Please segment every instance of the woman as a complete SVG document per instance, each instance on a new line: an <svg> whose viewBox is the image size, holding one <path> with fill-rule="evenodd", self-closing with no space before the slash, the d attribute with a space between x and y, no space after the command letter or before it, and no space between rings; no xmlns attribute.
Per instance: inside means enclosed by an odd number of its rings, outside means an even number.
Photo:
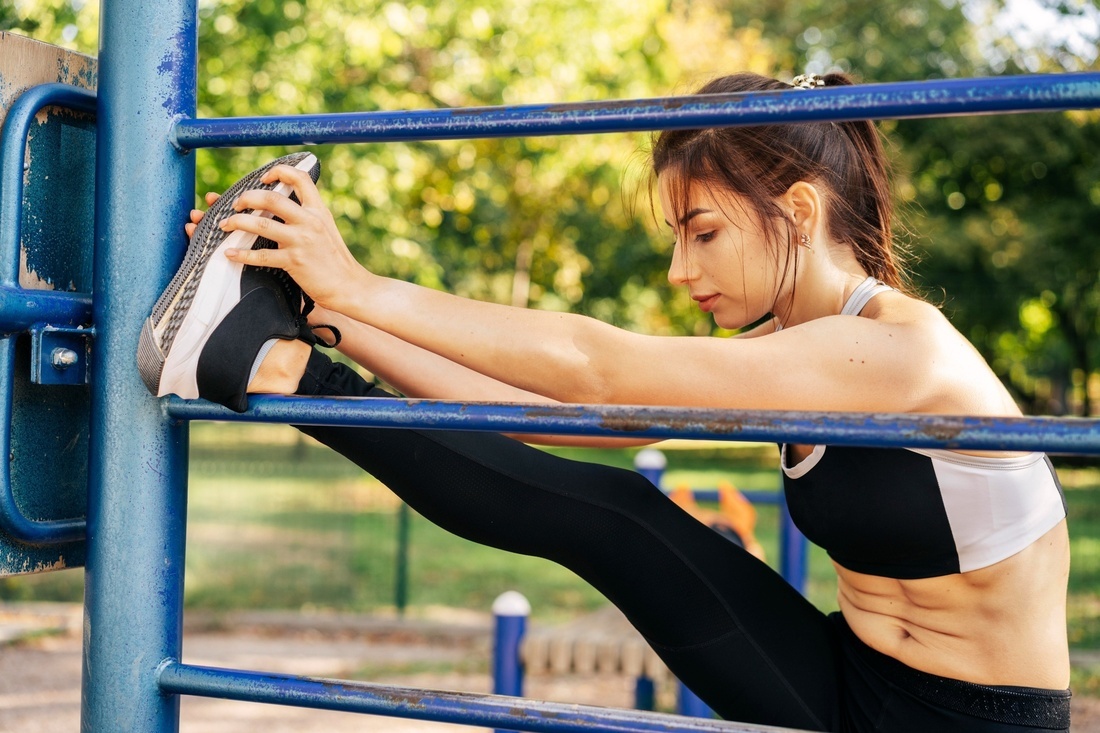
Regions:
<svg viewBox="0 0 1100 733"><path fill-rule="evenodd" d="M193 239L187 261L147 322L138 361L153 393L206 397L243 410L247 392L386 396L311 347L331 332L343 352L411 397L576 402L756 409L861 411L1017 416L1018 408L978 354L935 308L906 293L891 246L891 205L883 151L872 123L850 122L662 132L652 152L660 204L675 242L669 276L725 329L756 326L732 339L652 337L630 333L579 315L533 311L477 302L371 274L352 259L315 187L317 162L307 153L255 173L186 226ZM1065 617L1068 544L1060 486L1044 455L785 445L781 455L791 511L808 536L829 550L838 574L840 613L824 616L760 562L680 511L647 481L628 471L561 460L505 436L460 432L313 427L302 429L370 471L430 520L474 541L555 560L580 574L620 607L676 674L724 718L749 722L830 731L1006 731L1069 730L1069 677ZM743 73L706 84L700 94L789 89L785 83ZM317 305L305 323L295 282ZM823 85L848 84L842 75L827 75Z"/></svg>

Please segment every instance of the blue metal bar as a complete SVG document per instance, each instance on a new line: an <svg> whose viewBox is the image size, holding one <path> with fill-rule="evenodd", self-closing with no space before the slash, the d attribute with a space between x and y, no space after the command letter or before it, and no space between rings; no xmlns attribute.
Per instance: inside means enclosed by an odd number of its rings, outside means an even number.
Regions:
<svg viewBox="0 0 1100 733"><path fill-rule="evenodd" d="M24 289L18 286L0 285L0 336L25 332L36 324L48 324L56 326L80 326L91 322L92 308L92 297L85 294L43 290Z"/></svg>
<svg viewBox="0 0 1100 733"><path fill-rule="evenodd" d="M860 413L726 410L719 409L567 404L467 403L425 400L252 396L248 412L239 414L212 403L168 398L167 414L181 420L203 420L458 430L626 437L705 439L816 444L1050 452L1065 454L1100 454L1100 419L1032 417L1018 418Z"/></svg>
<svg viewBox="0 0 1100 733"><path fill-rule="evenodd" d="M6 116L0 136L0 335L22 332L37 323L49 323L53 325L83 325L91 321L91 297L87 295L43 290L26 290L18 286L20 244L22 232L22 204L24 192L24 163L27 138L36 113L44 107L54 105L91 113L96 111L96 95L86 90L65 84L45 84L29 88L13 103Z"/></svg>
<svg viewBox="0 0 1100 733"><path fill-rule="evenodd" d="M197 666L172 661L164 665L159 676L160 690L171 695L186 694L217 698L382 715L432 721L550 733L673 733L760 733L785 731L789 729L697 718L688 718L658 713L536 701L504 696L449 692Z"/></svg>
<svg viewBox="0 0 1100 733"><path fill-rule="evenodd" d="M211 119L181 119L174 128L174 142L182 148L408 141L621 132L794 122L826 122L859 119L893 119L1092 108L1100 106L1100 73L1085 73L1018 76L871 84L810 90L794 89L781 91L514 106Z"/></svg>
<svg viewBox="0 0 1100 733"><path fill-rule="evenodd" d="M26 517L16 503L12 485L11 462L7 459L0 461L0 531L15 540L34 546L58 544L83 539L85 535L85 520L81 518L45 521L37 521ZM0 385L6 385L5 389L0 389L0 456L11 456L12 443L13 391L16 340L14 336L0 337Z"/></svg>
<svg viewBox="0 0 1100 733"><path fill-rule="evenodd" d="M25 290L18 285L24 182L25 149L29 132L36 115L44 106L56 105L91 113L95 111L96 95L83 89L63 84L43 84L27 90L11 105L0 133L0 337L0 385L10 385L0 393L0 455L7 456L11 454L13 393L10 386L15 378L15 339L11 336L41 322L59 325L79 325L91 322L91 299L88 295L42 290ZM85 519L38 521L26 517L16 503L12 487L10 463L5 460L0 463L0 530L13 539L34 546L56 544L83 539L85 535Z"/></svg>
<svg viewBox="0 0 1100 733"><path fill-rule="evenodd" d="M194 159L180 154L165 137L174 119L195 114L197 23L197 1L110 0L101 9L97 122L96 209L93 315L97 330L93 351L92 399L81 728L90 732L172 733L178 730L179 698L161 693L156 677L163 660L179 658L181 648L187 470L186 427L165 419L162 405L148 394L137 373L135 357L140 329L152 306L179 263L186 241L182 226L194 199Z"/></svg>

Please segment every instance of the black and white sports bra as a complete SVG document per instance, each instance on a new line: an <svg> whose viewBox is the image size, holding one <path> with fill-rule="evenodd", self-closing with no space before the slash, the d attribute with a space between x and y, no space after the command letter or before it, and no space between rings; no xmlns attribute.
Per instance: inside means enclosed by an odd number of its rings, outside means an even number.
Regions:
<svg viewBox="0 0 1100 733"><path fill-rule="evenodd" d="M817 445L807 457L793 466L788 465L786 445L781 452L786 498L793 521L809 539L825 549L835 562L855 572L900 579L928 578L975 570L997 563L1026 548L1066 517L1064 498L1055 470L1044 453L1034 453L1013 457L981 457L940 450L846 447ZM869 299L890 288L869 277L851 296L842 314L857 315Z"/></svg>

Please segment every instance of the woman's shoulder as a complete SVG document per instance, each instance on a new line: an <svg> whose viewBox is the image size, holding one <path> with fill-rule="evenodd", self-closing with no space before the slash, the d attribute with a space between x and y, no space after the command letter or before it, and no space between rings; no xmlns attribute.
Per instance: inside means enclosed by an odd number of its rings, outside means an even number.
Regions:
<svg viewBox="0 0 1100 733"><path fill-rule="evenodd" d="M922 299L898 292L889 292L876 297L862 315L882 324L890 324L903 330L912 347L906 350L925 380L934 388L928 391L929 401L921 411L937 413L996 415L1015 414L1017 409L1007 390L978 350L949 320L939 307Z"/></svg>

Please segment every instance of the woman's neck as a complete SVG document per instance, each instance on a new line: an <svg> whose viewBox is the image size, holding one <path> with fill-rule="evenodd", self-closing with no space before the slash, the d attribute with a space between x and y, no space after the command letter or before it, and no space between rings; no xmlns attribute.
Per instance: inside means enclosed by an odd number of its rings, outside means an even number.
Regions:
<svg viewBox="0 0 1100 733"><path fill-rule="evenodd" d="M799 259L794 281L786 293L785 303L777 303L776 314L785 329L816 319L839 314L854 290L869 276L857 262L849 247L841 244L802 254Z"/></svg>

